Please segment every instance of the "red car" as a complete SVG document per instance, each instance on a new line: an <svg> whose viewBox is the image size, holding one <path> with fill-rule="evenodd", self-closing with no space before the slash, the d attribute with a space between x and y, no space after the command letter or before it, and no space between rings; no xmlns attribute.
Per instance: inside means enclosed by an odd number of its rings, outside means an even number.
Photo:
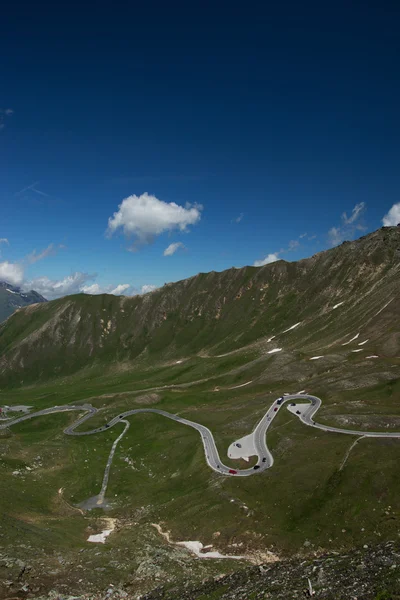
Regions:
<svg viewBox="0 0 400 600"><path fill-rule="evenodd" d="M276 407L275 406L274 411L277 411L278 409L278 407Z"/></svg>
<svg viewBox="0 0 400 600"><path fill-rule="evenodd" d="M237 474L237 471L232 469L229 469L229 473L232 474Z"/></svg>

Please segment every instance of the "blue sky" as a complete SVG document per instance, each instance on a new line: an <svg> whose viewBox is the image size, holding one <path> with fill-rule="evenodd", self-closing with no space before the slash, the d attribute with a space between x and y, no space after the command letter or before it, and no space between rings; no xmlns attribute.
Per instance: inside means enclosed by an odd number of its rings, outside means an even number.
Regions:
<svg viewBox="0 0 400 600"><path fill-rule="evenodd" d="M387 224L400 220L400 156L399 5L389 1L374 4L338 2L328 7L319 2L256 3L252 4L203 3L199 5L154 3L145 7L87 3L83 5L17 2L3 7L0 28L0 51L3 58L0 79L0 239L0 278L32 287L50 298L79 291L111 291L133 293L202 272L271 261L278 258L293 261L380 227L384 216L392 209Z"/></svg>

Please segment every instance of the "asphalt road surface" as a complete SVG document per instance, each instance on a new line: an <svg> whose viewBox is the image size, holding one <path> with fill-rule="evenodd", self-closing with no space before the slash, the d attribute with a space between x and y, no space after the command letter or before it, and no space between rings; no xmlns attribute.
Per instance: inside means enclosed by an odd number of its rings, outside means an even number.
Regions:
<svg viewBox="0 0 400 600"><path fill-rule="evenodd" d="M159 409L149 408L140 408L126 411L116 416L103 426L87 431L75 431L78 427L89 419L96 413L97 409L89 404L77 405L57 406L12 419L0 424L0 429L4 429L26 420L39 416L62 412L77 411L85 411L84 415L64 430L65 434L78 436L91 435L105 431L122 421L126 425L126 418L139 413L154 413L191 427L197 430L201 437L204 449L206 461L210 468L221 475L246 477L264 471L273 465L273 457L267 446L266 439L266 434L271 424L285 403L294 403L298 400L309 402L309 407L298 415L303 424L328 432L368 437L377 437L400 438L400 433L382 432L370 432L336 428L316 423L313 418L320 407L322 402L318 397L306 394L295 394L281 397L274 401L252 433L257 457L257 462L255 467L239 470L224 465L220 458L212 432L205 426ZM111 465L113 452L107 466L108 471Z"/></svg>

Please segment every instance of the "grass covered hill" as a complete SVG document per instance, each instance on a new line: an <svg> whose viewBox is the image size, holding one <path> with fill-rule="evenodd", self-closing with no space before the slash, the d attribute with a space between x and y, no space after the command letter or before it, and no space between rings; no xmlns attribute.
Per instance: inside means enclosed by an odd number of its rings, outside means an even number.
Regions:
<svg viewBox="0 0 400 600"><path fill-rule="evenodd" d="M264 342L275 336L269 347L284 345L285 352L295 345L301 331L302 349L326 346L336 343L362 328L364 338L374 338L374 351L387 356L397 356L400 351L400 312L399 291L400 228L389 227L292 264L282 260L260 268L246 267L219 272L201 273L191 278L170 284L143 296L128 297L77 295L65 297L51 302L29 306L18 311L0 326L0 380L2 384L43 380L59 375L71 374L85 366L102 365L106 368L133 361L180 357L201 353L217 355ZM298 327L290 331L283 341L278 335L298 323Z"/></svg>

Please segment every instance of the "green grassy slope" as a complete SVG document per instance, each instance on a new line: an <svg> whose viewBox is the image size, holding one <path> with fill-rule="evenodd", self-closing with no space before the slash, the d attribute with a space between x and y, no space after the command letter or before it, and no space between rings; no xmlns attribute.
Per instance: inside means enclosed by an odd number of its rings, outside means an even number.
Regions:
<svg viewBox="0 0 400 600"><path fill-rule="evenodd" d="M316 420L329 424L366 430L400 430L400 375L399 228L389 228L291 265L282 261L262 268L247 268L199 275L138 298L79 295L20 310L0 326L0 406L26 404L38 409L58 405L89 402L101 410L85 426L90 428L129 408L152 405L202 423L212 429L222 458L231 442L251 431L273 399L285 392L295 393L302 389L320 396L324 402ZM150 524L159 523L176 540L199 540L223 552L261 556L268 550L281 556L340 549L394 539L400 523L399 440L363 439L347 454L354 439L307 428L282 409L267 436L275 460L274 467L260 476L239 479L218 477L206 466L198 433L154 414L132 416L130 428L116 450L106 497L111 507L107 515L116 519L117 528L104 546L89 547L86 536L104 529L101 509L83 513L76 506L99 492L106 460L119 428L85 438L66 437L61 431L78 413L53 415L27 421L0 434L0 539L6 555L38 555L37 579L61 553L67 566L53 565L45 589L57 589L57 582L67 583L69 591L130 581L135 593L154 587L155 572L160 583L189 574L194 581L236 568L240 563L199 561L168 545ZM0 562L0 581L10 576L7 572ZM244 467L244 462L225 460L228 465ZM358 333L359 337L346 346L342 345ZM267 354L276 347L283 348L278 354ZM300 321L298 328L284 331ZM318 354L324 359L311 361Z"/></svg>
<svg viewBox="0 0 400 600"><path fill-rule="evenodd" d="M144 296L126 297L77 295L20 310L0 327L0 385L44 381L50 378L73 373L86 366L108 368L123 364L152 363L156 361L202 354L219 355L265 340L300 321L302 326L288 333L282 342L288 352L301 337L303 349L316 350L323 344L328 345L362 329L365 336L374 340L374 351L391 357L400 353L399 315L399 268L400 228L384 228L354 242L346 242L340 246L296 263L277 262L261 268L247 267L216 273L200 274L192 278L169 285ZM331 310L339 301L345 303L337 310ZM388 306L378 313L388 301Z"/></svg>

